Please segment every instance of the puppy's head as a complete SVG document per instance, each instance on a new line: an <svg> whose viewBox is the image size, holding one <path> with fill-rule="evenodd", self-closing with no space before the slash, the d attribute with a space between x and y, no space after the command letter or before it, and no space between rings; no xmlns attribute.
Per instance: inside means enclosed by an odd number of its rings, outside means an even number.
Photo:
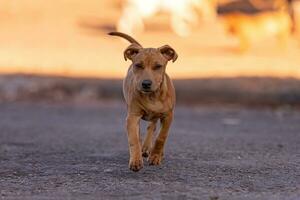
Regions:
<svg viewBox="0 0 300 200"><path fill-rule="evenodd" d="M126 61L128 59L132 61L132 69L134 76L134 80L135 78L134 84L136 84L136 89L143 93L149 93L157 91L160 87L163 81L167 63L172 60L174 63L177 58L177 54L174 49L167 45L157 48L143 48L136 44L131 44L124 52L124 57Z"/></svg>
<svg viewBox="0 0 300 200"><path fill-rule="evenodd" d="M143 48L142 45L133 38L125 33L117 32L110 32L109 35L118 36L128 40L131 44L124 52L124 57L126 61L128 59L132 61L132 65L131 66L133 71L135 88L139 91L143 93L149 93L157 91L162 83L164 78L166 66L169 60L175 62L178 56L174 49L167 45L157 48Z"/></svg>

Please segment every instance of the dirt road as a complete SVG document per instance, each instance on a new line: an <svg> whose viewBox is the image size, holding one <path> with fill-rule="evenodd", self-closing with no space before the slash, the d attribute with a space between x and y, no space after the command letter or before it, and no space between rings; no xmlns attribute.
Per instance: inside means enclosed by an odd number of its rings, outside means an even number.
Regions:
<svg viewBox="0 0 300 200"><path fill-rule="evenodd" d="M234 108L216 108L198 107L194 108L178 107L176 111L175 121L167 145L165 159L161 167L148 166L146 161L143 169L138 174L128 170L128 154L126 134L124 130L125 109L122 104L96 105L49 105L19 104L0 104L0 198L5 199L210 199L219 200L228 199L232 200L237 199L300 199L300 112L285 110L272 111L268 110L250 110Z"/></svg>

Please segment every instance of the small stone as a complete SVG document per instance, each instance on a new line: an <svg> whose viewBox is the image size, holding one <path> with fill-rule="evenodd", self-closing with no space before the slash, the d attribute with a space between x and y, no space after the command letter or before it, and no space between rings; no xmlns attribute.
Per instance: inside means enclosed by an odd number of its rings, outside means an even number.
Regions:
<svg viewBox="0 0 300 200"><path fill-rule="evenodd" d="M114 171L113 170L112 168L108 168L103 171L107 173Z"/></svg>
<svg viewBox="0 0 300 200"><path fill-rule="evenodd" d="M220 198L217 196L210 196L209 199L212 200L218 200Z"/></svg>
<svg viewBox="0 0 300 200"><path fill-rule="evenodd" d="M228 125L235 126L240 124L240 120L236 118L224 118L223 120L222 118L222 122L224 125Z"/></svg>

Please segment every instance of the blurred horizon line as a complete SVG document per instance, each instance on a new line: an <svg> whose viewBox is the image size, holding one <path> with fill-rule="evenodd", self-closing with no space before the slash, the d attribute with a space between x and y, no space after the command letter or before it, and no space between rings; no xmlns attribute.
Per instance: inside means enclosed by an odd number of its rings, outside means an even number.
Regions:
<svg viewBox="0 0 300 200"><path fill-rule="evenodd" d="M125 76L113 76L101 76L93 75L95 76L89 75L75 75L55 73L44 73L22 72L3 72L5 73L0 72L0 77L10 77L8 76L15 77L15 76L26 77L56 78L77 79L86 79L113 80L123 80ZM193 76L187 77L179 76L171 77L171 79L176 80L191 80L212 79L244 79L242 78L249 79L253 78L266 79L289 79L300 80L300 76L294 76L290 75L282 76L271 75L268 73L269 74L256 75L258 74L249 75L251 74L245 75L214 75L208 76L210 75L204 76Z"/></svg>

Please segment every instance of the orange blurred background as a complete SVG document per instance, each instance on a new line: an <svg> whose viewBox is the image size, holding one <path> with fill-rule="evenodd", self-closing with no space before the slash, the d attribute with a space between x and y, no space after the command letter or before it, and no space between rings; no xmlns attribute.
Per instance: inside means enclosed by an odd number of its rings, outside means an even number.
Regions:
<svg viewBox="0 0 300 200"><path fill-rule="evenodd" d="M125 2L120 0L54 0L50 1L34 0L0 0L0 73L21 73L83 77L119 78L124 76L130 61L125 62L122 53L129 43L105 34L114 29L120 19ZM166 14L161 14L146 19L144 32L136 32L134 37L146 47L158 47L168 43L179 53L179 58L176 63L169 64L167 71L173 78L225 77L244 76L260 76L293 77L300 78L300 48L299 37L291 37L286 48L282 49L274 42L274 38L269 38L260 43L256 44L246 53L238 53L235 49L238 44L237 39L227 34L218 19L213 19L205 22L201 21L194 27L188 36L182 37L172 31L169 23L170 17Z"/></svg>

